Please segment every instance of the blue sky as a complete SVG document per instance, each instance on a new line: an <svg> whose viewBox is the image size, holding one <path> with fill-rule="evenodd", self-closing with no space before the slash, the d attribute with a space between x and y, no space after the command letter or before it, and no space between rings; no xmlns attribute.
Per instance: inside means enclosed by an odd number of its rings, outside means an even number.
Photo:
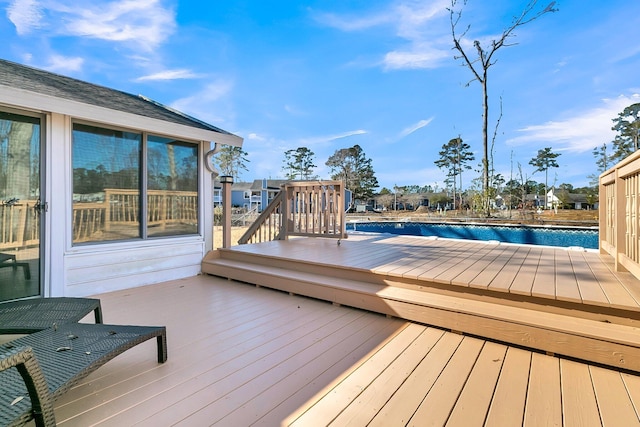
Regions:
<svg viewBox="0 0 640 427"><path fill-rule="evenodd" d="M324 163L337 149L360 145L371 160L381 188L397 185L442 185L443 173L434 164L442 145L458 135L473 148L478 164L482 155L481 118L481 88L467 69L454 59L448 11L450 0L354 0L266 1L260 0L206 1L144 0L0 0L0 32L3 58L135 94L144 95L243 137L251 171L242 173L241 180L282 177L283 151L304 146L315 152L316 172L325 179L330 175ZM503 113L495 145L494 168L507 179L517 176L519 163L525 175L544 183L544 175L528 165L539 149L550 147L559 154L560 168L549 171L549 184L588 185L587 176L596 172L593 148L612 141L611 120L627 106L640 101L640 3L636 0L558 0L557 11L518 29L511 45L498 51L496 64L489 70L490 119L497 119L501 96ZM461 23L470 25L469 41L495 39L523 9L526 1L492 0L468 0ZM471 171L464 173L464 187L477 174Z"/></svg>

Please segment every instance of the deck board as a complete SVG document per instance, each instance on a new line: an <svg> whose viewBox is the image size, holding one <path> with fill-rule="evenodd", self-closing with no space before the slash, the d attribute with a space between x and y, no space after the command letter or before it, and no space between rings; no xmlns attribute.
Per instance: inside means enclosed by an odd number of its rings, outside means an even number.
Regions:
<svg viewBox="0 0 640 427"><path fill-rule="evenodd" d="M509 292L510 289L514 281L519 275L520 270L529 253L531 248L527 246L522 246L516 251L497 275L491 281L488 287L491 290L505 292Z"/></svg>
<svg viewBox="0 0 640 427"><path fill-rule="evenodd" d="M144 426L169 425L175 422L187 425L329 425L397 425L411 421L418 425L460 425L460 420L486 421L486 425L521 425L527 410L535 423L564 417L565 423L583 418L593 422L594 405L601 410L602 425L633 425L639 421L633 407L640 407L640 377L448 332L444 330L306 298L208 276L204 276L100 295L105 316L114 324L166 324L170 357L166 364L156 364L154 345L140 345L113 359L56 402L55 410L59 425ZM587 387L592 375L594 387Z"/></svg>
<svg viewBox="0 0 640 427"><path fill-rule="evenodd" d="M434 347L444 334L441 330L432 328L422 331L405 349L391 348L386 349L383 355L387 361L385 366L378 365L375 370L365 365L352 375L359 380L358 394L351 400L351 404L345 409L345 400L341 400L346 396L342 393L336 395L341 397L333 411L341 411L327 423L327 425L344 426L360 426L368 424L376 415L379 409L384 406L391 396L406 380L428 352ZM322 412L322 406L314 407L314 413ZM389 354L395 354L394 360L389 360ZM304 420L310 419L308 414Z"/></svg>
<svg viewBox="0 0 640 427"><path fill-rule="evenodd" d="M560 384L560 380L559 359L548 357L534 352L532 356L525 410L523 426L558 426L562 425L561 393Z"/></svg>
<svg viewBox="0 0 640 427"><path fill-rule="evenodd" d="M237 252L254 253L321 265L334 266L375 273L385 277L446 284L481 289L492 289L511 293L574 303L589 303L606 307L631 310L640 312L640 281L622 273L613 272L607 255L601 255L594 251L574 251L563 248L502 244L464 240L402 236L353 234L338 246L334 239L293 239L288 241L268 242L231 248Z"/></svg>
<svg viewBox="0 0 640 427"><path fill-rule="evenodd" d="M473 250L468 251L468 256L460 261L452 268L447 269L434 278L435 281L442 283L452 284L455 278L474 265L478 260L483 258L488 251L492 250L492 248L485 245L474 245ZM466 282L463 286L467 286Z"/></svg>
<svg viewBox="0 0 640 427"><path fill-rule="evenodd" d="M634 293L635 287L627 287L621 280L621 275L614 275L603 257L598 255L589 253L585 254L589 264L589 266L603 289L612 307L620 308L635 307L640 307L639 303L640 299L636 297ZM640 290L635 291L640 292Z"/></svg>
<svg viewBox="0 0 640 427"><path fill-rule="evenodd" d="M557 299L566 301L582 303L582 298L578 286L577 278L567 251L561 251L555 250L555 280L556 288L555 293Z"/></svg>
<svg viewBox="0 0 640 427"><path fill-rule="evenodd" d="M451 256L449 256L442 260L437 266L422 274L418 275L418 280L430 280L439 283L450 283L450 279L446 277L439 277L442 275L448 273L451 275L464 271L464 266L467 265L469 260L473 260L475 254L481 249L476 245L471 245L462 247Z"/></svg>
<svg viewBox="0 0 640 427"><path fill-rule="evenodd" d="M432 270L437 268L444 263L448 262L451 258L452 254L464 253L471 245L467 242L461 242L458 244L444 246L448 249L445 251L434 251L423 257L418 257L416 262L411 264L409 267L413 267L402 272L401 277L409 279L418 279L421 277L432 277L428 273ZM434 249L443 243L442 242L438 242L438 246L434 245Z"/></svg>
<svg viewBox="0 0 640 427"><path fill-rule="evenodd" d="M508 266L509 262L519 249L517 246L505 246L500 255L491 260L475 277L472 284L469 285L476 288L488 288L493 280L499 275L506 266Z"/></svg>
<svg viewBox="0 0 640 427"><path fill-rule="evenodd" d="M372 427L381 426L406 425L413 415L425 396L437 381L460 345L464 338L453 334L447 334L430 350L414 370L395 392L368 425Z"/></svg>
<svg viewBox="0 0 640 427"><path fill-rule="evenodd" d="M568 251L568 253L573 271L575 275L581 297L583 301L598 305L606 306L610 304L610 302L606 295L584 256L585 252L572 251Z"/></svg>
<svg viewBox="0 0 640 427"><path fill-rule="evenodd" d="M538 260L539 262L534 279L532 287L531 295L536 297L556 299L555 268L555 251L544 250Z"/></svg>
<svg viewBox="0 0 640 427"><path fill-rule="evenodd" d="M563 420L565 425L572 425L588 427L601 425L599 411L593 390L593 386L588 366L572 361L562 360L560 365L562 382L562 406Z"/></svg>
<svg viewBox="0 0 640 427"><path fill-rule="evenodd" d="M540 257L542 253L542 248L531 247L518 272L517 278L514 279L509 289L510 294L511 293L528 296L532 296L532 289L533 285L540 261Z"/></svg>
<svg viewBox="0 0 640 427"><path fill-rule="evenodd" d="M493 263L496 259L500 258L507 249L507 246L502 245L488 244L490 251L484 251L481 257L477 261L477 262L467 268L452 280L452 284L473 287L487 287L482 284L478 284L476 281L477 277Z"/></svg>
<svg viewBox="0 0 640 427"><path fill-rule="evenodd" d="M633 426L638 426L640 423L636 410L629 397L620 373L596 367L590 367L591 374L596 397L601 416L602 421L604 425Z"/></svg>
<svg viewBox="0 0 640 427"><path fill-rule="evenodd" d="M476 363L485 342L474 338L465 337L455 353L433 386L422 401L408 423L411 427L426 426L440 426L445 425L459 397L464 389L472 369ZM422 391L419 387L415 392Z"/></svg>
<svg viewBox="0 0 640 427"><path fill-rule="evenodd" d="M505 346L490 342L486 342L476 364L473 368L468 380L463 389L450 416L447 421L447 425L456 426L460 426L465 425L469 427L484 426L485 416L488 411L503 364L507 349Z"/></svg>
<svg viewBox="0 0 640 427"><path fill-rule="evenodd" d="M532 353L528 351L515 348L508 348L491 402L486 419L486 425L498 427L515 426L522 425L528 385Z"/></svg>

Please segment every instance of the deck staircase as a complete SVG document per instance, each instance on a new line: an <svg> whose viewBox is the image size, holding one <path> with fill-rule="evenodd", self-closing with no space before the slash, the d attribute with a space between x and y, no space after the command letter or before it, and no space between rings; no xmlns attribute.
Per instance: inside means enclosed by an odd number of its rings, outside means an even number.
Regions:
<svg viewBox="0 0 640 427"><path fill-rule="evenodd" d="M431 280L395 277L366 269L337 265L331 262L323 263L326 253L340 243L329 239L301 239L315 242L296 249L317 254L302 260L279 255L278 245L297 245L294 241L267 242L249 246L264 246L264 250L248 251L229 249L220 249L210 252L201 263L203 273L328 301L335 304L359 308L488 339L640 373L640 309L632 307L615 307L581 303L541 296L523 295L477 287L464 287ZM365 255L371 257L386 255L381 252ZM349 241L342 245L357 243Z"/></svg>

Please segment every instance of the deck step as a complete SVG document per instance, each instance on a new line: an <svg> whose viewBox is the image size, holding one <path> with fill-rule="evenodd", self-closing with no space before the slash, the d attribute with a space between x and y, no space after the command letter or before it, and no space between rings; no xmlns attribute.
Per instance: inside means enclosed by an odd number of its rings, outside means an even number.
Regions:
<svg viewBox="0 0 640 427"><path fill-rule="evenodd" d="M450 295L348 279L251 262L223 258L218 252L205 258L201 266L204 273L328 301L334 303L373 311L405 319L538 350L624 369L640 372L640 329L633 326L605 322L527 308L509 306L495 302L467 298L464 294Z"/></svg>

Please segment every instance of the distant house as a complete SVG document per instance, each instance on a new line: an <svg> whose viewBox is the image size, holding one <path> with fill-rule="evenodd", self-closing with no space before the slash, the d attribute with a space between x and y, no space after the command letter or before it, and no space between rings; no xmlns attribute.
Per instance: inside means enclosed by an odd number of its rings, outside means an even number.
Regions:
<svg viewBox="0 0 640 427"><path fill-rule="evenodd" d="M547 194L547 208L558 207L562 207L570 209L575 209L579 210L584 209L596 209L596 204L589 203L587 194L575 193L568 193L560 194L558 190L552 187Z"/></svg>
<svg viewBox="0 0 640 427"><path fill-rule="evenodd" d="M1 267L15 260L25 269L0 268L0 300L38 296L82 296L195 275L206 252L212 248L212 180L205 164L213 143L242 146L242 138L145 98L10 62L0 59L0 255ZM20 271L28 269L29 277Z"/></svg>

